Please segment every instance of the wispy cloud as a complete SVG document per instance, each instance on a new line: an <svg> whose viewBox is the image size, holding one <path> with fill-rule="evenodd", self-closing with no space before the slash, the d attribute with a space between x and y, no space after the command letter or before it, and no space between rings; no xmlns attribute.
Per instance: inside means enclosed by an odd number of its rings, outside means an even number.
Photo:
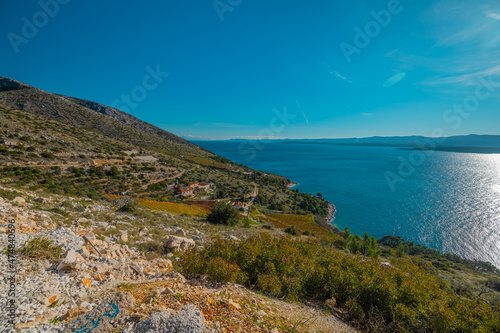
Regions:
<svg viewBox="0 0 500 333"><path fill-rule="evenodd" d="M309 124L308 118L306 116L300 105L298 101L296 99L296 103L299 109L302 113L307 123Z"/></svg>
<svg viewBox="0 0 500 333"><path fill-rule="evenodd" d="M490 12L486 15L490 18L492 18L496 20L500 20L500 14L494 13L495 12Z"/></svg>
<svg viewBox="0 0 500 333"><path fill-rule="evenodd" d="M352 81L348 79L344 76L340 74L336 71L332 72L330 72L330 74L335 75L343 80L348 81L346 82L352 83Z"/></svg>
<svg viewBox="0 0 500 333"><path fill-rule="evenodd" d="M368 117L373 116L373 113L369 113L363 112L359 114L362 116Z"/></svg>
<svg viewBox="0 0 500 333"><path fill-rule="evenodd" d="M487 69L480 71L469 73L465 73L457 75L444 76L438 76L430 78L421 82L421 84L431 86L435 85L452 84L458 84L466 86L475 86L478 84L477 81L478 78L492 75L496 75L500 74L500 64Z"/></svg>
<svg viewBox="0 0 500 333"><path fill-rule="evenodd" d="M390 51L385 55L399 63L397 70L402 71L423 70L429 73L429 77L421 80L418 84L425 86L432 86L434 90L438 88L445 91L477 85L477 78L481 76L496 75L500 73L498 62L500 55L500 38L498 34L500 15L500 5L495 1L486 0L480 3L451 0L442 0L437 2L426 12L422 14L421 21L428 29L425 38L434 42L432 46L414 54L408 54L401 48Z"/></svg>

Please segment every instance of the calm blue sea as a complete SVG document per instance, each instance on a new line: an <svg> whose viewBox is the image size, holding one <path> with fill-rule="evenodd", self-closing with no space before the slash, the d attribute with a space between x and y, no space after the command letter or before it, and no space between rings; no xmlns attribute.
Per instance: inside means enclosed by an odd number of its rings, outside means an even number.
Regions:
<svg viewBox="0 0 500 333"><path fill-rule="evenodd" d="M352 232L362 235L365 231L378 237L386 235L399 235L408 240L445 252L455 253L467 258L489 261L500 268L500 155L442 152L423 153L384 147L364 147L338 146L323 144L285 143L276 142L262 143L256 148L238 141L204 141L197 144L221 156L256 169L281 175L299 183L299 191L315 194L319 192L336 206L337 210L333 224L343 230L348 225ZM386 178L388 172L399 181L391 188ZM404 161L413 161L410 168Z"/></svg>

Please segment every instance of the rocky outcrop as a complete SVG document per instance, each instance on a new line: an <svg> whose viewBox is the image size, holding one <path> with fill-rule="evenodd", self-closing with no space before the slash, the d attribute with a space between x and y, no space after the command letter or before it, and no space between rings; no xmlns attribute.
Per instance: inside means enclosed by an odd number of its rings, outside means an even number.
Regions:
<svg viewBox="0 0 500 333"><path fill-rule="evenodd" d="M170 238L166 241L164 245L164 249L168 252L181 251L185 251L195 247L196 244L194 240L186 238L174 236L170 236Z"/></svg>
<svg viewBox="0 0 500 333"><path fill-rule="evenodd" d="M20 249L27 241L36 237L52 241L52 246L60 246L64 252L60 261L51 263L42 259L33 259L20 255L16 256L16 329L37 332L63 332L58 325L48 325L49 321L56 318L70 320L99 307L99 303L86 303L104 293L123 281L145 281L166 276L173 271L172 261L161 258L146 260L143 253L129 247L125 244L109 243L97 239L91 230L76 227L72 228L61 227L56 229L46 212L34 212L25 207L13 205L12 201L0 199L0 250L9 245L9 223L16 226L15 241L16 249ZM6 304L8 300L8 283L0 283L0 304ZM6 331L8 319L4 316L8 313L3 310L0 314L0 332ZM8 256L4 251L0 251L0 267L8 267ZM6 281L11 274L6 270L0 270L0 281Z"/></svg>
<svg viewBox="0 0 500 333"><path fill-rule="evenodd" d="M198 333L202 333L206 331L205 319L203 313L193 305L187 305L182 307L179 311L166 310L152 315L139 323L130 331L133 333L179 333L183 332Z"/></svg>
<svg viewBox="0 0 500 333"><path fill-rule="evenodd" d="M84 332L103 333L112 332L117 326L120 321L120 319L128 315L130 311L135 305L135 300L131 293L124 292L118 292L108 296L95 308L84 314L77 315L76 319L70 321L67 325L68 332Z"/></svg>

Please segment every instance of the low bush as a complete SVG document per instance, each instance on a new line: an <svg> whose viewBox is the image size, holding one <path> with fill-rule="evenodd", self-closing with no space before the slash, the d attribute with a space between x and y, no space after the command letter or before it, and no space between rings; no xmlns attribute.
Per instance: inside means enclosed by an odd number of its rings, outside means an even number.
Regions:
<svg viewBox="0 0 500 333"><path fill-rule="evenodd" d="M10 200L11 200L15 198L20 195L16 192L12 191L8 191L1 189L0 190L0 197Z"/></svg>
<svg viewBox="0 0 500 333"><path fill-rule="evenodd" d="M380 264L378 260L370 257L350 254L336 249L331 242L321 242L313 239L305 240L293 240L290 236L274 238L265 233L236 243L219 239L208 245L201 251L192 251L183 254L181 258L182 271L186 274L205 274L215 281L241 283L252 286L271 295L282 296L292 300L308 299L323 301L333 298L363 329L369 331L382 328L388 332L500 332L500 308L492 306L481 300L472 300L457 296L438 275L436 269L431 265L418 258L398 258L393 260L390 266Z"/></svg>
<svg viewBox="0 0 500 333"><path fill-rule="evenodd" d="M43 238L34 237L28 241L20 248L19 253L30 258L41 259L53 260L61 258L64 252L61 247L53 245L53 241L42 237Z"/></svg>
<svg viewBox="0 0 500 333"><path fill-rule="evenodd" d="M129 202L125 204L118 209L119 212L130 213L136 213L137 211L136 205L134 203L130 202Z"/></svg>
<svg viewBox="0 0 500 333"><path fill-rule="evenodd" d="M300 234L300 233L294 225L293 225L289 227L284 230L287 233L294 236L299 236Z"/></svg>

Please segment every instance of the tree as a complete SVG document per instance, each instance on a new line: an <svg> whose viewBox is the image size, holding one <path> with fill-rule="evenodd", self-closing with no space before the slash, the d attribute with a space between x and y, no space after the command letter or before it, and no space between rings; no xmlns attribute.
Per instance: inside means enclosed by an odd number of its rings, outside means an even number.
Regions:
<svg viewBox="0 0 500 333"><path fill-rule="evenodd" d="M351 235L349 228L348 229L347 225L343 233L343 237L347 242L350 239Z"/></svg>
<svg viewBox="0 0 500 333"><path fill-rule="evenodd" d="M211 208L211 212L207 218L208 221L217 224L222 224L230 226L233 226L237 224L239 220L239 215L238 211L229 204L225 202L218 202Z"/></svg>
<svg viewBox="0 0 500 333"><path fill-rule="evenodd" d="M405 255L405 248L403 244L401 243L399 243L397 247L396 253L397 257L404 257Z"/></svg>

